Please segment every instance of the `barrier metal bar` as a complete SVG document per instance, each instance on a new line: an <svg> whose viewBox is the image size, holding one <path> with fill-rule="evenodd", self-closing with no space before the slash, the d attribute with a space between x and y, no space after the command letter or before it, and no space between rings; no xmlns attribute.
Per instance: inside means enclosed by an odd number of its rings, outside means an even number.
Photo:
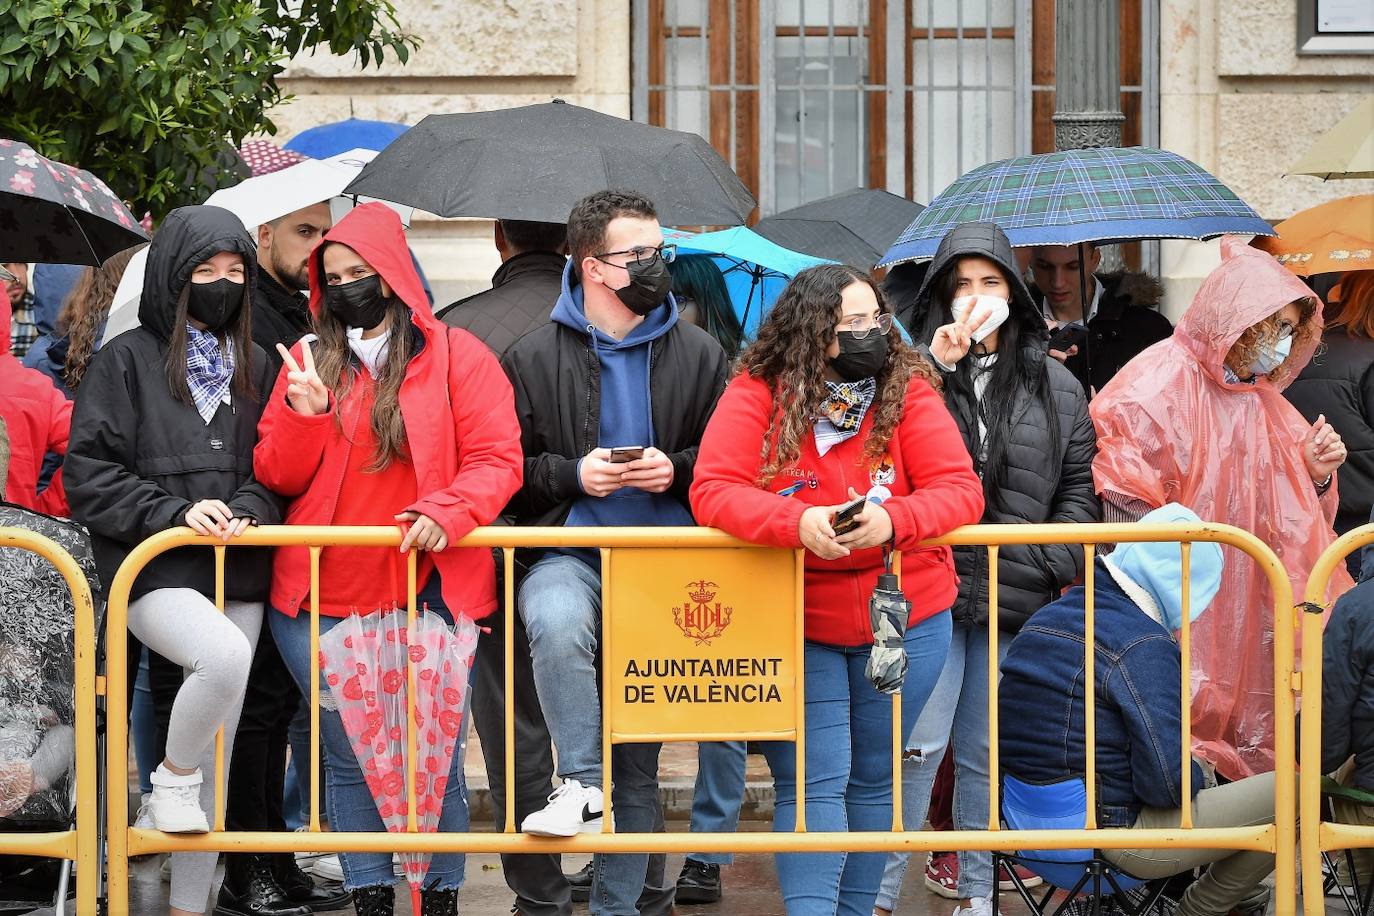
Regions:
<svg viewBox="0 0 1374 916"><path fill-rule="evenodd" d="M1323 852L1353 848L1374 847L1374 827L1323 822L1321 803L1321 732L1323 635L1329 580L1348 555L1374 541L1374 524L1352 529L1336 540L1317 560L1307 582L1300 624L1303 667L1301 674L1303 715L1301 722L1301 759L1306 765L1299 770L1299 821L1308 826L1301 834L1301 852L1304 912L1310 916L1326 913L1321 858Z"/></svg>
<svg viewBox="0 0 1374 916"><path fill-rule="evenodd" d="M989 761L989 808L988 831L1000 830L1000 805L999 801L1000 785L1000 751L998 737L1000 733L999 683L1000 679L998 658L999 652L999 545L991 543L988 547L989 566L988 593L989 617L988 681Z"/></svg>
<svg viewBox="0 0 1374 916"><path fill-rule="evenodd" d="M214 763L214 777L217 787L221 785L226 787L224 791L216 789L214 796L214 810L212 822L215 831L225 831L225 812L227 788L226 770L224 755L224 735L222 727L217 730L214 741L215 756ZM225 611L225 585L224 581L226 552L226 547L222 544L216 544L214 548L215 576L214 574L215 606L222 616Z"/></svg>
<svg viewBox="0 0 1374 916"><path fill-rule="evenodd" d="M83 914L96 912L99 877L98 789L97 784L95 628L93 601L86 578L71 555L52 539L23 529L0 527L0 547L20 549L38 554L52 564L63 578L72 596L75 615L73 626L74 684L74 772L76 815L74 829L37 833L0 833L0 854L61 858L74 861L76 873L76 911Z"/></svg>
<svg viewBox="0 0 1374 916"><path fill-rule="evenodd" d="M127 793L121 766L110 774L110 890L112 913L127 912L127 855L160 851L296 851L302 844L329 851L474 852L683 852L692 849L708 852L852 851L856 852L1041 848L1134 848L1152 846L1200 847L1264 851L1277 854L1276 892L1280 901L1294 899L1296 829L1293 772L1293 614L1289 579L1273 552L1252 534L1223 525L1053 525L981 525L956 530L927 545L1091 544L1124 542L1213 541L1242 549L1264 570L1275 595L1275 750L1278 768L1275 786L1276 823L1254 827L1135 830L998 831L995 842L988 831L836 833L805 833L804 804L800 805L795 833L695 834L587 834L559 841L512 834L513 791L507 794L507 831L493 834L287 833L212 833L195 836L168 836L152 830L116 829L113 825L127 823ZM512 571L511 549L555 545L612 550L619 547L758 547L707 529L484 528L463 539L462 546L503 548L506 571ZM174 547L215 542L181 528L156 535L134 549L117 575L111 589L109 651L112 709L124 703L127 689L124 679L128 592L140 568L160 553ZM397 546L400 534L391 527L315 528L264 527L250 530L234 543L246 546L313 545ZM113 715L110 724L110 759L127 753L127 720ZM507 704L508 785L513 773L511 706ZM506 645L508 687L511 679L511 642ZM508 625L513 616L513 600L507 604ZM507 596L511 597L513 581L507 578ZM798 785L805 783L799 766Z"/></svg>

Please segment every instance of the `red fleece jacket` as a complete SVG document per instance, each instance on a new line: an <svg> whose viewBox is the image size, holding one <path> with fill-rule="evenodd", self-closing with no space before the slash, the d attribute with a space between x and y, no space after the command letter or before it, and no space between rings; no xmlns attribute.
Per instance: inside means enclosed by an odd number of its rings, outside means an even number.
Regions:
<svg viewBox="0 0 1374 916"><path fill-rule="evenodd" d="M872 409L857 434L820 456L812 434L803 435L799 458L775 477L766 489L757 485L762 444L773 410L774 396L767 382L742 374L728 385L707 427L698 455L690 498L696 521L755 543L792 548L801 547L798 524L809 506L847 503L850 486L862 494L875 484L885 485L894 495L883 504L893 523L895 548L902 551L902 589L913 605L909 626L950 607L958 586L949 548L919 548L920 541L978 521L984 509L982 488L956 426L939 394L925 380L917 378L908 386L903 415L888 446L886 459L870 464L862 455L872 424ZM805 636L812 641L857 647L873 641L867 603L882 568L882 549L873 547L830 562L807 552L805 579ZM788 498L777 492L800 481L808 484Z"/></svg>
<svg viewBox="0 0 1374 916"><path fill-rule="evenodd" d="M438 521L451 544L496 518L521 484L523 460L511 386L490 350L468 332L449 328L435 319L412 263L398 216L383 204L369 203L356 208L327 233L319 250L310 258L311 312L318 316L323 302L322 247L336 241L354 249L410 307L412 324L423 334L424 348L411 359L398 395L419 499L405 508ZM369 488L371 474L348 474L351 438L341 432L366 421L362 385L354 385L342 403L333 403L325 414L309 417L297 413L286 401L287 377L283 368L259 425L260 438L253 457L256 479L292 501L285 518L288 524L325 525L334 523L342 489L350 488L350 502L357 505L357 488ZM496 607L494 566L489 548L448 548L432 556L443 581L443 596L452 614L480 619ZM309 594L308 548L279 548L275 560L271 597L274 608L294 617ZM393 506L379 506L376 525L395 524ZM299 364L302 347L291 348Z"/></svg>
<svg viewBox="0 0 1374 916"><path fill-rule="evenodd" d="M7 479L0 478L0 488L6 501L51 515L64 517L69 516L60 469L42 495L37 494L37 485L45 452L66 453L73 404L39 371L23 367L20 360L11 355L8 345L12 315L10 301L0 290L0 341L7 342L0 349L0 413L11 448Z"/></svg>

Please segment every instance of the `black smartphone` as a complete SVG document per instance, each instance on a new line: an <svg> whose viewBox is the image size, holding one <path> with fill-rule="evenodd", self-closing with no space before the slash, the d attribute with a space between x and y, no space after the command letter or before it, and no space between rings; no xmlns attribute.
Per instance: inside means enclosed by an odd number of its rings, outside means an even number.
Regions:
<svg viewBox="0 0 1374 916"><path fill-rule="evenodd" d="M862 496L843 507L831 518L831 525L836 535L844 534L858 527L859 523L857 517L867 502L866 498Z"/></svg>
<svg viewBox="0 0 1374 916"><path fill-rule="evenodd" d="M640 446L627 446L623 447L614 447L610 451L609 463L615 464L626 463L638 460L643 457L644 447Z"/></svg>
<svg viewBox="0 0 1374 916"><path fill-rule="evenodd" d="M1072 347L1081 343L1087 338L1087 328L1080 324L1072 323L1060 328L1052 333L1048 343L1049 349L1066 352Z"/></svg>

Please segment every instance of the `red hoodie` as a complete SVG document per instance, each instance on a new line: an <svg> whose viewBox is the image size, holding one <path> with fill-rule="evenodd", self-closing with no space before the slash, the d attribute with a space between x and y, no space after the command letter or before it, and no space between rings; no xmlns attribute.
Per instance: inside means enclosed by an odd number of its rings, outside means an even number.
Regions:
<svg viewBox="0 0 1374 916"><path fill-rule="evenodd" d="M982 488L959 432L941 397L924 379L914 378L908 387L903 415L889 444L885 461L870 463L863 459L864 444L872 427L872 409L857 434L820 456L812 434L803 435L798 459L762 489L757 484L762 443L773 409L773 394L765 381L742 374L728 385L704 433L689 496L697 523L716 527L750 542L789 548L800 548L799 525L802 513L810 506L848 503L848 488L864 493L873 485L884 485L894 494L882 504L893 522L895 548L902 551L902 589L913 605L908 626L950 607L958 586L949 548L921 548L918 543L980 519L984 506ZM805 581L805 635L808 640L843 646L860 646L873 641L867 603L882 568L882 549L872 547L829 562L807 551ZM807 484L788 498L777 492L801 481Z"/></svg>
<svg viewBox="0 0 1374 916"><path fill-rule="evenodd" d="M65 454L68 443L72 404L41 372L23 367L19 359L12 355L8 345L11 330L12 310L8 297L0 290L0 358L0 416L3 420L10 447L10 459L7 479L0 479L6 501L51 515L65 517L69 514L59 470L41 496L37 492L37 484L46 452Z"/></svg>
<svg viewBox="0 0 1374 916"><path fill-rule="evenodd" d="M366 427L370 385L354 384L345 400L324 414L307 418L288 406L286 368L282 371L260 422L253 469L259 482L292 500L285 521L291 525L333 525L346 487L348 504L357 507L376 494L378 515L370 524L395 524L392 515L405 509L424 514L440 524L451 544L495 519L521 484L523 460L511 386L490 350L467 332L449 328L435 319L411 260L399 217L382 203L368 203L354 209L325 235L324 243L339 242L359 253L410 308L412 321L424 337L424 348L410 361L399 397L418 499L399 508L382 504L399 491L393 476L367 474L349 473L351 452L371 445L341 433L333 412L338 409L345 429ZM480 618L496 607L494 565L488 548L448 548L432 555L443 582L443 596L452 614ZM271 597L274 608L294 617L309 598L308 548L279 548L275 559ZM311 312L318 316L323 302L322 247L310 260ZM321 610L342 617L348 610L337 607ZM299 364L301 344L291 349Z"/></svg>

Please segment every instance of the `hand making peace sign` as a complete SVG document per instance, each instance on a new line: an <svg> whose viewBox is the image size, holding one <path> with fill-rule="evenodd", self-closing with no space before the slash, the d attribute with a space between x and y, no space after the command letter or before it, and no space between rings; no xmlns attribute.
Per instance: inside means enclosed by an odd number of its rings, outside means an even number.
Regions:
<svg viewBox="0 0 1374 916"><path fill-rule="evenodd" d="M962 319L938 328L930 345L931 354L945 366L954 366L968 354L973 342L973 335L992 315L991 309L984 308L976 312L971 308Z"/></svg>
<svg viewBox="0 0 1374 916"><path fill-rule="evenodd" d="M277 349L288 371L288 379L287 400L295 411L306 416L314 416L327 412L329 405L329 395L327 389L317 374L309 341L302 341L302 358L303 366L297 363L285 346L278 342Z"/></svg>

